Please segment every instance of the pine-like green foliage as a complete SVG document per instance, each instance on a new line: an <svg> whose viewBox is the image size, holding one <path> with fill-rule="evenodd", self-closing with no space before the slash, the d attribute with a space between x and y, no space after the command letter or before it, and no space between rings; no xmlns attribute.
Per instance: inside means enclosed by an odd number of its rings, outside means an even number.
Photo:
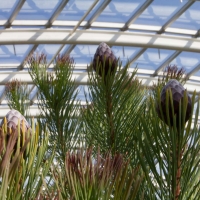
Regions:
<svg viewBox="0 0 200 200"><path fill-rule="evenodd" d="M78 114L79 104L75 103L75 99L77 95L76 89L76 85L72 79L72 72L74 65L73 60L66 56L58 56L55 61L55 66L54 71L48 71L47 66L47 60L45 54L39 55L34 55L29 58L27 63L29 64L29 71L34 83L38 88L39 92L38 93L39 106L41 113L42 124L47 126L50 132L49 142L52 147L56 146L56 155L61 156L64 162L66 152L70 149L74 148L78 140L77 132L79 123Z"/></svg>
<svg viewBox="0 0 200 200"><path fill-rule="evenodd" d="M39 126L32 125L32 130L27 132L23 131L26 129L21 129L19 124L17 129L12 130L11 134L8 134L7 129L7 124L5 119L5 122L0 130L0 179L1 177L0 186L0 200L10 200L37 199L41 194L44 181L44 177L48 174L53 155L47 156L48 133L46 131L40 140L39 130ZM28 138L25 140L26 136Z"/></svg>
<svg viewBox="0 0 200 200"><path fill-rule="evenodd" d="M187 101L186 92L179 108L179 127L177 127L176 116L172 120L173 124L169 126L160 119L156 111L156 106L160 106L161 99L160 94L163 86L171 78L183 81L183 70L179 70L174 66L169 66L166 70L163 78L158 80L158 84L148 90L136 79L135 72L129 73L129 64L124 69L120 65L105 76L102 70L102 76L98 76L98 69L89 72L88 88L89 94L86 98L87 106L81 109L75 102L77 95L76 86L72 78L73 62L68 56L60 56L56 59L54 72L47 69L47 57L43 54L30 57L28 61L30 74L39 91L38 95L42 127L39 134L38 125L35 130L32 126L32 136L24 144L15 131L9 137L5 134L5 124L0 133L0 168L1 182L0 194L1 199L10 199L14 196L18 199L52 199L56 200L65 199L83 200L116 199L173 200L199 200L200 194L200 131L198 122L199 110L199 101L194 114L194 121L190 118L185 125L185 116ZM23 106L22 91L17 89L19 84L15 84L15 90L9 90L7 97L10 101L10 107L18 109L15 105ZM173 102L170 90L166 92L167 96L166 112L169 120L169 109ZM47 156L54 152L55 146L56 163L52 164L53 154L47 161ZM80 150L76 145L80 138L82 143L87 142ZM195 97L195 92L192 98L192 109L194 109ZM49 140L45 130L46 125L50 131ZM15 140L17 140L17 152L16 149ZM160 117L164 119L163 112ZM87 146L93 146L93 150ZM104 70L103 64L100 69ZM41 191L43 186L45 190Z"/></svg>
<svg viewBox="0 0 200 200"><path fill-rule="evenodd" d="M139 147L138 152L141 164L147 179L150 191L149 193L154 194L152 198L166 200L164 199L183 200L194 200L199 199L200 185L200 166L199 168L200 159L199 155L200 151L200 131L198 123L199 109L199 102L195 114L194 112L195 118L193 122L191 117L185 125L185 120L187 100L187 96L185 91L183 101L180 101L179 114L180 118L179 127L176 126L176 116L173 117L173 125L169 126L159 119L155 107L155 102L154 98L150 98L148 110L145 115L141 120L140 128L138 130ZM169 104L173 109L173 101L170 89L167 93L167 104L166 109L169 122ZM195 91L192 100L192 111L195 103ZM160 104L160 96L158 95L156 103ZM161 93L158 90L157 94Z"/></svg>
<svg viewBox="0 0 200 200"><path fill-rule="evenodd" d="M101 78L96 72L89 72L89 84L88 88L89 94L87 100L87 107L83 111L84 130L83 129L87 144L88 145L93 145L96 149L99 145L103 153L111 151L113 155L117 152L121 153L126 157L131 159L131 162L135 162L135 156L137 146L136 139L136 131L140 118L142 117L145 110L145 91L135 76L136 71L132 73L128 72L129 67L128 63L123 69L119 61L118 71L116 71L111 74L104 76L104 71ZM103 68L105 67L99 66Z"/></svg>
<svg viewBox="0 0 200 200"><path fill-rule="evenodd" d="M29 98L29 92L28 87L26 83L22 83L22 82L16 79L14 79L6 84L6 98L8 101L9 108L12 109L18 110L22 115L27 116L29 115L28 110L30 105Z"/></svg>

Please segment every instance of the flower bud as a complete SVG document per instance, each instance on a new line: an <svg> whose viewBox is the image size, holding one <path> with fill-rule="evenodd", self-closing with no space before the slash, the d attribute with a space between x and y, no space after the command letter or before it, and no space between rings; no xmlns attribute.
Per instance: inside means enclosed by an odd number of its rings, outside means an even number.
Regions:
<svg viewBox="0 0 200 200"><path fill-rule="evenodd" d="M191 115L192 105L191 107L192 101L191 103L191 98L187 92L184 88L181 83L174 79L172 79L167 82L167 83L163 88L161 92L161 106L157 105L157 112L159 117L164 121L167 125L173 125L173 111L176 118L176 126L179 127L179 120L181 116L179 116L179 108L181 104L183 104L184 93L186 92L187 99L186 112L185 121L186 123L189 119ZM166 110L167 98L167 91L168 91L171 90L173 105L173 109L170 100L169 98L168 100L169 109L168 111ZM169 114L169 121L168 123L167 116L167 111ZM162 119L161 110L162 110L163 115L163 119Z"/></svg>
<svg viewBox="0 0 200 200"><path fill-rule="evenodd" d="M9 111L5 117L6 118L7 126L10 129L14 129L14 131L17 127L19 122L20 122L20 129L22 130L23 128L23 120L25 125L24 127L26 129L22 131L26 131L24 132L29 131L27 130L31 129L29 124L26 120L25 117L18 111L13 109ZM3 119L0 125L1 126L3 125L4 121Z"/></svg>
<svg viewBox="0 0 200 200"><path fill-rule="evenodd" d="M93 64L93 68L101 77L103 74L103 70L105 74L104 75L106 76L110 70L111 75L114 72L117 66L117 60L114 54L111 49L107 44L102 42L97 49L95 55L94 54ZM105 61L105 66L104 64Z"/></svg>

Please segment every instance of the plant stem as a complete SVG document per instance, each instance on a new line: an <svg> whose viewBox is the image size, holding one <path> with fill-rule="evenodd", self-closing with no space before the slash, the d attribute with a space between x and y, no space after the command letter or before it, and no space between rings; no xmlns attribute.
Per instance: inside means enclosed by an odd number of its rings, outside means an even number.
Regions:
<svg viewBox="0 0 200 200"><path fill-rule="evenodd" d="M175 196L175 200L179 200L181 189L180 181L181 175L181 160L183 151L182 150L180 147L180 131L178 131L178 139L176 149L176 154L177 164L176 179L176 187Z"/></svg>
<svg viewBox="0 0 200 200"><path fill-rule="evenodd" d="M177 161L177 165L176 180L176 186L175 199L178 200L179 199L180 191L181 191L180 184L181 170L181 154L180 152L179 154L177 150L177 158L178 160Z"/></svg>
<svg viewBox="0 0 200 200"><path fill-rule="evenodd" d="M113 107L112 102L112 96L110 91L110 87L107 91L106 102L106 110L108 119L109 127L108 139L109 141L111 150L114 156L115 150L115 136L114 125L113 120L112 105Z"/></svg>

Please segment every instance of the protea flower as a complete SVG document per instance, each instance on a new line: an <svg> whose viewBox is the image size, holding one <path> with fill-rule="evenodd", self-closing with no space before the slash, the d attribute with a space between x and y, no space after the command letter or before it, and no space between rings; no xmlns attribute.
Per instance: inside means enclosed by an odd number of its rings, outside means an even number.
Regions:
<svg viewBox="0 0 200 200"><path fill-rule="evenodd" d="M182 85L181 83L174 79L172 79L167 82L167 83L163 88L161 92L161 106L157 105L157 112L159 117L167 124L169 123L167 119L166 105L167 99L166 94L167 90L171 90L173 103L173 110L171 105L170 100L168 100L169 104L169 112L170 124L172 127L173 123L173 113L172 111L174 110L174 115L176 115L177 128L178 126L179 128L179 118L182 116L179 116L179 109L180 103L183 103L184 93L185 92L186 92L187 98L187 104L185 120L186 123L189 119L191 115L191 99L189 95ZM164 119L162 119L160 108L162 109L162 111Z"/></svg>
<svg viewBox="0 0 200 200"><path fill-rule="evenodd" d="M6 124L7 126L7 140L9 140L9 138L17 129L18 131L18 122L20 125L20 133L21 137L20 142L20 147L24 147L23 146L25 142L30 136L28 133L32 134L31 133L31 128L29 124L24 117L19 111L13 109L9 111L6 116L5 115L6 121L5 119L1 121L0 127L1 127ZM17 148L17 144L15 144L14 151L15 152Z"/></svg>
<svg viewBox="0 0 200 200"><path fill-rule="evenodd" d="M29 123L27 122L25 118L19 111L13 109L9 111L5 117L7 122L7 127L11 129L15 129L14 130L17 128L18 124L18 122L20 122L20 126L21 130L23 129L23 122L24 120L25 130L22 131L28 132L27 131L30 129L31 130ZM4 120L3 119L0 126L2 126L4 124Z"/></svg>
<svg viewBox="0 0 200 200"><path fill-rule="evenodd" d="M110 73L113 73L115 70L117 66L117 59L111 49L107 44L102 42L97 49L95 54L94 56L93 63L93 67L96 72L101 76L103 75L103 69L105 74L105 77L108 73L110 67ZM105 66L104 64L105 61Z"/></svg>

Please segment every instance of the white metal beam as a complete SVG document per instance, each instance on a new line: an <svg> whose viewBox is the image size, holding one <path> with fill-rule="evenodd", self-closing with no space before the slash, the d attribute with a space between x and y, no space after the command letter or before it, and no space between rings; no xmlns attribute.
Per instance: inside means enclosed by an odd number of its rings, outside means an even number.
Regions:
<svg viewBox="0 0 200 200"><path fill-rule="evenodd" d="M12 80L13 79L17 79L20 81L25 82L28 84L33 84L33 82L28 72L26 71L22 71L18 72L8 73L9 72L0 73L0 80L2 80L0 83L0 85L5 85L7 82ZM88 76L87 72L73 72L72 77L78 85L86 85L88 84L87 79L88 81ZM142 84L150 86L157 82L158 78L159 77L153 77L139 74L137 75L139 80L142 81ZM200 90L200 82L195 82L190 80L186 82L185 87L186 88L187 88L189 92L193 92L195 89L199 94Z"/></svg>
<svg viewBox="0 0 200 200"><path fill-rule="evenodd" d="M72 35L77 29L85 18L86 18L91 11L97 4L99 1L100 0L96 0L90 7L88 10L83 16L80 20L75 26L71 32L70 34ZM51 60L50 59L49 65L54 61L57 55L58 55L65 45L66 44L63 44L54 55ZM70 54L70 53L75 47L75 45L70 45L70 47L66 50L68 51L64 52L64 55L69 54Z"/></svg>
<svg viewBox="0 0 200 200"><path fill-rule="evenodd" d="M10 28L12 23L15 19L20 10L24 4L26 0L20 0L17 4L13 11L12 12L12 13L5 25L5 28Z"/></svg>
<svg viewBox="0 0 200 200"><path fill-rule="evenodd" d="M185 78L187 80L194 74L200 70L200 64L198 64L195 68L188 73ZM200 79L199 78L199 80L200 80Z"/></svg>
<svg viewBox="0 0 200 200"><path fill-rule="evenodd" d="M136 55L135 55L129 59L129 63L130 65L136 61L146 50L146 48L142 48L142 49L138 51Z"/></svg>
<svg viewBox="0 0 200 200"><path fill-rule="evenodd" d="M0 45L5 44L66 44L99 44L100 38L109 45L126 46L132 46L148 48L156 48L177 50L195 52L200 52L200 40L197 38L180 37L164 35L154 34L156 35L142 33L118 32L110 31L104 32L106 31L84 30L78 30L70 36L71 31L67 30L55 30L51 29L45 30L19 30L13 29L11 30L0 30Z"/></svg>
<svg viewBox="0 0 200 200"><path fill-rule="evenodd" d="M47 25L46 23L46 28L50 28L52 25L52 24L56 19L60 13L69 1L70 0L65 0L61 1L61 2L53 14L48 21Z"/></svg>
<svg viewBox="0 0 200 200"><path fill-rule="evenodd" d="M101 13L111 1L112 0L105 0L96 11L88 21L86 26L85 27L86 29L90 28L91 24L96 20Z"/></svg>
<svg viewBox="0 0 200 200"><path fill-rule="evenodd" d="M121 30L124 31L128 29L131 24L133 24L133 23L141 14L153 1L154 0L148 0L144 2L141 6L129 19L126 23Z"/></svg>
<svg viewBox="0 0 200 200"><path fill-rule="evenodd" d="M72 31L70 33L71 36L77 29L83 21L88 15L97 4L100 1L98 0L94 1L93 3L87 11L79 21L74 27ZM56 57L64 47L65 45L66 44L62 44L58 50L54 55L50 61L48 65L48 67L50 66L55 59ZM70 52L74 49L75 45L71 44L67 50L68 51L64 52L64 55L69 54L70 54ZM31 102L34 102L34 100L36 97L37 95L37 91L31 100ZM101 8L102 7L98 8L101 9Z"/></svg>
<svg viewBox="0 0 200 200"><path fill-rule="evenodd" d="M37 105L33 105L35 106L30 106L29 112L29 116L34 117L39 117L40 113L40 110L39 110ZM4 106L0 106L0 111L1 109L0 115L0 119L3 119L10 110L11 109L7 106L3 105Z"/></svg>
<svg viewBox="0 0 200 200"><path fill-rule="evenodd" d="M69 1L70 0L63 0L58 6L50 18L47 22L47 24L46 22L42 25L46 24L45 26L46 29L51 27L53 22L55 21L55 20L62 10L66 5ZM20 70L22 70L24 66L24 62L28 56L30 56L37 48L39 44L35 44L31 49L27 55L25 57L22 63L21 64L18 68ZM21 25L20 21L21 21L20 19L19 24L20 25ZM27 21L26 19L25 21ZM35 19L34 21L36 21Z"/></svg>
<svg viewBox="0 0 200 200"><path fill-rule="evenodd" d="M180 16L191 6L196 2L193 0L191 0L186 3L176 12L175 13L162 27L160 31L159 30L158 34L162 34L165 30L166 29Z"/></svg>
<svg viewBox="0 0 200 200"><path fill-rule="evenodd" d="M163 68L170 64L170 62L176 58L181 52L182 51L177 51L174 53L166 60L157 68L152 76L156 76L160 73L158 72L162 72L160 71L163 70Z"/></svg>
<svg viewBox="0 0 200 200"><path fill-rule="evenodd" d="M28 84L33 84L33 82L31 78L31 77L27 71L20 71L16 72L10 72L10 73L8 72L0 73L0 85L4 85L10 81L14 79L16 79L20 81L24 82ZM72 76L72 79L75 79L76 83L82 85L88 84L87 83L87 73L85 72L74 72Z"/></svg>
<svg viewBox="0 0 200 200"><path fill-rule="evenodd" d="M139 25L139 27L137 28L135 26L138 26L133 24L128 28L139 29L138 28L144 30L148 29L152 31L157 31L157 34L161 34L165 32L165 31L178 17L194 3L194 1L189 1L180 9L160 28L159 26L153 26L145 25L145 29L143 25ZM153 76L156 76L161 69L165 66L166 62L164 62L155 72ZM137 55L136 54L136 58L132 58L133 62L137 59ZM182 31L179 30L178 33L181 32L180 34L182 34ZM173 55L172 57L168 59L170 60L172 58L174 59ZM176 52L181 52L180 50ZM146 49L148 48L144 49L144 52ZM175 33L177 31L176 29ZM176 55L176 54L177 53L173 54Z"/></svg>

